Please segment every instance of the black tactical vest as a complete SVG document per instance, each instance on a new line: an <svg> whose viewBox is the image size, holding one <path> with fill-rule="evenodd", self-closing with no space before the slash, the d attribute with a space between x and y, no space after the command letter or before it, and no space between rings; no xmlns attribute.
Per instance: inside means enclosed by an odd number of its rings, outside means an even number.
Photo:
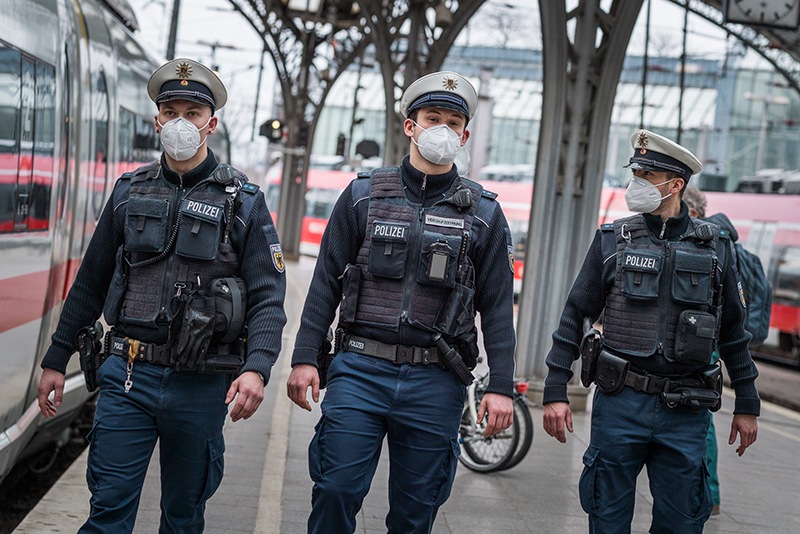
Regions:
<svg viewBox="0 0 800 534"><path fill-rule="evenodd" d="M720 239L719 227L691 218L685 235L676 241L660 241L651 235L642 215L616 220L613 225L603 225L603 242L609 242L612 237L616 245L616 276L606 299L603 323L603 344L614 352L627 358L640 369L664 376L687 373L707 365L716 346L720 312L719 292L725 254L718 254Z"/></svg>
<svg viewBox="0 0 800 534"><path fill-rule="evenodd" d="M353 323L397 331L403 322L424 330L441 332L455 338L474 329L474 276L468 252L472 243L472 228L482 191L479 185L467 180L458 179L439 202L427 208L411 204L406 198L398 166L373 171L371 175L367 231L354 265L349 265L345 273L340 318L344 324Z"/></svg>
<svg viewBox="0 0 800 534"><path fill-rule="evenodd" d="M150 328L171 323L179 309L178 302L179 297L201 287L207 287L212 279L238 275L240 261L229 238L239 188L246 177L231 167L223 164L217 167L212 175L188 189L170 183L161 175L159 162L137 169L132 177L124 221L126 266L122 266L127 272L127 286L118 317L121 324Z"/></svg>

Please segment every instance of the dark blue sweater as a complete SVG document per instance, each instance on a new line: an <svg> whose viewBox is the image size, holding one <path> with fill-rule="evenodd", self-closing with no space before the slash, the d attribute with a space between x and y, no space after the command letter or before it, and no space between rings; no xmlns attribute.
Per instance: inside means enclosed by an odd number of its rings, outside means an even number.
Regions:
<svg viewBox="0 0 800 534"><path fill-rule="evenodd" d="M582 267L571 289L557 329L553 334L553 345L546 360L549 371L545 383L543 404L559 401L568 402L566 385L573 376L571 365L579 356L579 346L582 335L582 317L590 317L596 320L604 308L607 294L614 281L616 266L615 257L602 258L601 233L598 229ZM720 328L718 350L731 379L731 385L736 392L735 413L759 415L760 403L754 380L759 375L747 347L751 336L744 330L744 311L737 291L738 277L731 256L726 263L723 275L723 294L724 304ZM661 217L648 214L644 217L653 240L658 241L663 228L665 240L672 241L679 239L689 226L688 210L685 203L681 203L681 214L663 223Z"/></svg>
<svg viewBox="0 0 800 534"><path fill-rule="evenodd" d="M248 295L248 307L246 317L248 328L248 359L242 371L258 371L267 380L280 351L282 331L286 321L283 305L286 284L285 275L274 268L269 245L277 243L277 235L262 192L259 191L248 220L237 219L232 231L231 240L239 255L241 276L247 285ZM45 356L41 366L64 372L70 358L76 349L75 339L78 329L95 321L101 315L111 279L115 269L115 255L124 238L124 229L118 223L120 218L114 216L115 208L124 208L112 205L113 194L103 212L87 249L86 254L62 309L58 326L52 337L52 343ZM211 174L219 163L209 149L207 158L199 165L183 175L182 182L185 187L190 187ZM165 343L166 327L163 332L154 329L151 340L139 335L140 341L151 343ZM163 178L175 184L181 183L181 178L168 168L162 156Z"/></svg>
<svg viewBox="0 0 800 534"><path fill-rule="evenodd" d="M508 248L511 244L507 222L499 205L495 201L492 219L474 224L475 236L469 255L474 264L476 277L475 307L481 318L481 327L491 375L488 391L512 396L513 384L515 338L513 323L513 273L509 267ZM353 198L352 182L343 192L335 206L322 239L318 260L303 311L291 365L304 364L316 365L316 355L333 320L342 295L342 284L339 278L348 263L355 263L359 249L365 237L369 198ZM441 199L458 177L455 165L450 172L440 175L425 175L411 165L407 155L401 166L401 176L408 201L426 207ZM357 326L352 332L384 343L420 346L430 346L430 333L402 323L398 332L372 327ZM494 202L483 198L481 202Z"/></svg>

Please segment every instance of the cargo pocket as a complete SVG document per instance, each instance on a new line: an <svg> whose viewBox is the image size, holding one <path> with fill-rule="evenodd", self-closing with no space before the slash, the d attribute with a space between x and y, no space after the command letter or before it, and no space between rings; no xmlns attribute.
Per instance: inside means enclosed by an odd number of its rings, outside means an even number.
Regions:
<svg viewBox="0 0 800 534"><path fill-rule="evenodd" d="M580 503L585 513L592 515L597 515L596 488L596 474L598 467L598 457L601 450L597 447L590 444L583 457L584 468L580 477L579 486Z"/></svg>
<svg viewBox="0 0 800 534"><path fill-rule="evenodd" d="M323 473L322 458L322 443L324 439L322 435L325 425L325 414L323 413L315 427L315 433L309 445L308 452L308 461L310 478L315 482L321 482Z"/></svg>
<svg viewBox="0 0 800 534"><path fill-rule="evenodd" d="M86 474L87 485L91 493L95 493L98 488L98 477L96 471L98 465L97 450L98 445L97 440L97 430L101 422L100 418L96 418L93 422L91 429L85 438L89 444L89 449Z"/></svg>
<svg viewBox="0 0 800 534"><path fill-rule="evenodd" d="M129 200L126 210L125 233L125 246L128 251L151 253L159 253L164 250L169 229L168 218L169 205L167 201L162 199L142 198L138 196L132 196Z"/></svg>
<svg viewBox="0 0 800 534"><path fill-rule="evenodd" d="M710 305L712 294L712 275L714 267L714 259L709 255L692 254L678 249L675 253L675 273L672 280L671 294L674 301L683 303L692 304Z"/></svg>
<svg viewBox="0 0 800 534"><path fill-rule="evenodd" d="M627 297L632 299L647 300L657 298L661 271L661 258L659 254L644 250L632 250L626 248L623 254L622 263L622 293Z"/></svg>
<svg viewBox="0 0 800 534"><path fill-rule="evenodd" d="M381 221L376 220L372 226L371 242L368 263L368 271L375 275L389 278L400 279L405 276L405 266L408 253L408 237L411 226L407 223L400 223Z"/></svg>
<svg viewBox="0 0 800 534"><path fill-rule="evenodd" d="M450 496L456 473L458 462L458 458L461 454L458 439L456 438L450 440L450 450L445 456L442 466L440 481L435 490L434 499L434 506L440 506L444 504Z"/></svg>
<svg viewBox="0 0 800 534"><path fill-rule="evenodd" d="M674 350L675 360L685 362L694 362L708 364L714 351L716 323L715 316L706 312L690 310L685 310L679 314Z"/></svg>
<svg viewBox="0 0 800 534"><path fill-rule="evenodd" d="M215 493L219 486L223 477L224 469L224 460L225 444L223 435L221 433L215 437L208 440L208 449L209 461L205 485L199 501L198 506L203 506L208 499Z"/></svg>
<svg viewBox="0 0 800 534"><path fill-rule="evenodd" d="M221 222L223 213L223 207L187 199L181 209L181 218L176 247L176 254L185 257L206 260L215 259L222 228Z"/></svg>
<svg viewBox="0 0 800 534"><path fill-rule="evenodd" d="M695 484L695 488L694 495L696 496L693 502L694 507L693 522L698 525L704 524L710 516L713 505L713 499L710 488L709 479L710 474L707 464L707 459L704 457L699 474L698 479Z"/></svg>

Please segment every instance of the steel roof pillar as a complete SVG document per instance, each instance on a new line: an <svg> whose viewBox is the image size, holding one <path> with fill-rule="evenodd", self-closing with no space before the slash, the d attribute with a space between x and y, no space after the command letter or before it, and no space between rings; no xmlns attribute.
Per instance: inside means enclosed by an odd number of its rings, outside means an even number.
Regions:
<svg viewBox="0 0 800 534"><path fill-rule="evenodd" d="M551 346L551 334L557 327L566 297L581 265L596 228L608 133L615 94L627 46L643 0L613 0L607 12L602 9L600 0L581 0L576 8L567 13L564 0L539 0L543 38L544 84L542 112L532 205L518 322L517 374L533 378L535 383L546 375L545 357Z"/></svg>

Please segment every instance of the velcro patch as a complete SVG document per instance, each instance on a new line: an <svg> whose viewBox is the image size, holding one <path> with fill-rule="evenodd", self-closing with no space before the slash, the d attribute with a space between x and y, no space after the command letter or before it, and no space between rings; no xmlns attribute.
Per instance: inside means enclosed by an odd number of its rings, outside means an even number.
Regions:
<svg viewBox="0 0 800 534"><path fill-rule="evenodd" d="M384 240L403 241L407 241L408 235L408 225L402 224L396 224L384 222L376 222L373 225L372 237L376 237Z"/></svg>

